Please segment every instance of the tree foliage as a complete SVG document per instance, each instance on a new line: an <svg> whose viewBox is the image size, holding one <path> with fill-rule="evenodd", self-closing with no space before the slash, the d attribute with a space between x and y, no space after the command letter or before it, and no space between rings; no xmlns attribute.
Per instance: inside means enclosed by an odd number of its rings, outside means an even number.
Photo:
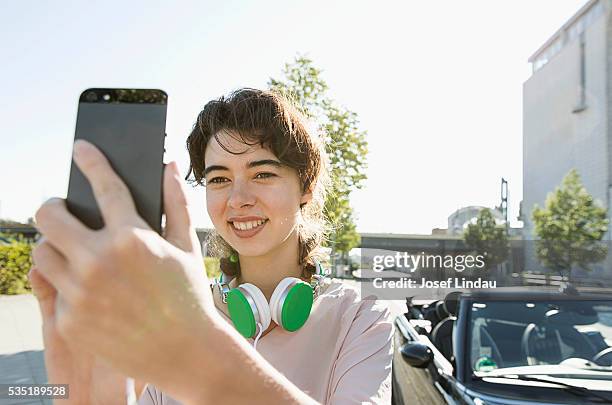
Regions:
<svg viewBox="0 0 612 405"><path fill-rule="evenodd" d="M350 193L355 189L360 189L366 179L367 153L366 131L360 130L357 114L336 104L328 95L328 85L322 78L320 69L316 68L311 60L299 55L292 63L287 63L283 71L284 77L280 80L271 78L268 84L270 88L286 95L294 101L310 119L317 123L324 139L326 150L330 158L330 171L332 186L325 203L325 212L332 226L330 237L331 246L334 250L345 254L360 244L360 237L356 230L353 211L350 205Z"/></svg>
<svg viewBox="0 0 612 405"><path fill-rule="evenodd" d="M543 265L571 279L571 271L574 266L586 271L591 271L590 265L602 261L607 255L607 246L600 242L608 228L607 210L599 206L583 185L576 170L572 169L563 179L561 185L548 195L543 209L536 205L533 211L532 217L535 227L535 232L539 240L536 241L536 251L538 258Z"/></svg>
<svg viewBox="0 0 612 405"><path fill-rule="evenodd" d="M10 242L0 244L0 294L10 294L8 295L28 293L32 290L27 276L32 264L31 254L32 248L32 244L23 238L18 238L10 237L6 239Z"/></svg>
<svg viewBox="0 0 612 405"><path fill-rule="evenodd" d="M479 213L475 224L469 224L463 234L464 241L469 248L474 251L476 255L482 255L485 263L485 269L490 269L505 261L508 257L509 248L509 244L505 226L497 224L494 217L489 209L482 209Z"/></svg>

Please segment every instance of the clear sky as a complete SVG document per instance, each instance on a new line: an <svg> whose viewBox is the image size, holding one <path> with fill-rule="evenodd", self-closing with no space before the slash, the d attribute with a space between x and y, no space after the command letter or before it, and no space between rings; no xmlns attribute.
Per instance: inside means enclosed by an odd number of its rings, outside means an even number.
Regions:
<svg viewBox="0 0 612 405"><path fill-rule="evenodd" d="M321 70L335 100L359 115L362 128L367 130L370 150L367 185L352 196L359 232L430 233L433 227L446 227L448 215L460 207L471 205L496 206L499 202L500 177L509 179L510 217L516 218L522 194L522 85L532 71L526 59L587 1L583 0L366 1L107 1L101 2L69 1L53 2L23 0L3 3L0 7L0 74L3 94L0 112L0 217L25 221L47 197L66 195L78 95L88 87L162 88L169 94L167 160L177 160L184 173L189 165L184 143L199 111L206 102L241 86L264 88L270 76L279 77L284 64L299 54L308 55ZM197 227L210 227L203 188L190 190Z"/></svg>

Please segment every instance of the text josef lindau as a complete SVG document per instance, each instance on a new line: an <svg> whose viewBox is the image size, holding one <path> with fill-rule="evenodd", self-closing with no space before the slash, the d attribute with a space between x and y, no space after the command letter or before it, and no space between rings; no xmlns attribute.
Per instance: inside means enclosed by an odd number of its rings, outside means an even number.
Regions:
<svg viewBox="0 0 612 405"><path fill-rule="evenodd" d="M396 252L395 255L377 255L373 256L373 271L380 272L387 268L402 268L409 269L411 273L420 268L451 268L456 271L460 272L466 269L481 269L485 267L484 255L432 255L423 253L417 254L409 254L406 252Z"/></svg>

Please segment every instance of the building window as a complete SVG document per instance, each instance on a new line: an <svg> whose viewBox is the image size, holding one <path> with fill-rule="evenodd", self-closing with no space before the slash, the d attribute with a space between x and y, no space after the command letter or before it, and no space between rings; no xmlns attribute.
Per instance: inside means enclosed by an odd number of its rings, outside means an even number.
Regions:
<svg viewBox="0 0 612 405"><path fill-rule="evenodd" d="M574 113L577 113L586 109L586 74L585 35L583 32L580 36L579 61L579 77L578 94L578 98L577 103L573 110Z"/></svg>

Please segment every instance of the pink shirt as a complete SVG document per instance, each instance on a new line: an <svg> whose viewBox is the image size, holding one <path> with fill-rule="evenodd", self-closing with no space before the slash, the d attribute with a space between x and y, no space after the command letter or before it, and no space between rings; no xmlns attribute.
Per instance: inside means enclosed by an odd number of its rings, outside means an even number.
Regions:
<svg viewBox="0 0 612 405"><path fill-rule="evenodd" d="M393 321L386 303L369 299L360 300L360 292L338 281L334 281L324 286L315 301L309 318L304 326L296 332L288 332L277 326L258 340L257 350L267 361L313 399L326 404L349 404L362 403L391 404L391 382ZM176 405L180 403L149 384L139 399L140 405ZM220 310L223 317L231 323L230 319Z"/></svg>

